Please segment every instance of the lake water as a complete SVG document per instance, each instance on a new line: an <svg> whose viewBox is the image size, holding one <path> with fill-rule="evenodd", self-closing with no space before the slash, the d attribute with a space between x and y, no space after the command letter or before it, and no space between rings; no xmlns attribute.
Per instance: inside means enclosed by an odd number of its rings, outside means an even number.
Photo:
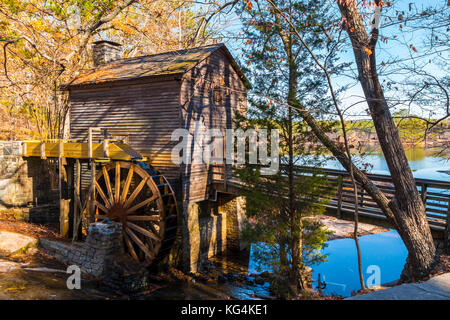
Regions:
<svg viewBox="0 0 450 320"><path fill-rule="evenodd" d="M361 289L358 271L356 246L353 239L329 240L322 252L328 256L327 261L313 267L313 287L317 289L317 282L320 273L321 281L325 282L326 286L322 291L328 295L350 296L352 292ZM372 279L376 278L376 274L379 270L379 284L385 284L399 279L407 257L407 250L396 230L359 237L362 259L362 268L365 281L373 284ZM438 154L439 150L420 147L405 148L407 158L415 178L419 178L450 182L450 153ZM387 164L380 148L372 148L364 150L365 156L354 156L354 160L360 168L364 162L373 165L367 169L369 173L390 175ZM248 274L256 274L266 271L271 271L271 266L262 264L256 260L257 252L263 252L268 248L262 243L251 244ZM344 170L340 163L329 156L323 156L323 168Z"/></svg>
<svg viewBox="0 0 450 320"><path fill-rule="evenodd" d="M439 154L439 150L431 148L426 149L422 147L417 146L405 148L405 152L412 171L415 178L419 178L436 180L450 182L450 155L448 152ZM362 163L370 163L374 168L368 168L368 173L381 174L389 174L388 166L383 154L379 148L372 147L365 150L365 156L355 156L355 161L359 167L362 167ZM344 169L339 162L329 157L328 156L323 165L324 168L344 170Z"/></svg>
<svg viewBox="0 0 450 320"><path fill-rule="evenodd" d="M322 291L327 295L337 295L347 297L351 295L352 291L356 291L360 289L360 285L357 262L357 255L355 243L353 239L339 239L327 241L327 247L323 249L323 253L328 255L328 260L316 266L312 266L313 270L313 287L317 288L317 280L320 274L321 280L325 282L326 286ZM398 280L405 264L407 255L407 250L398 234L394 229L389 231L377 234L368 235L359 237L361 249L362 261L362 268L366 284L368 280L372 283L370 277L374 278L379 270L380 281L379 285ZM264 244L258 244L252 244L250 251L249 270L249 274L255 273L260 273L264 271L271 271L271 266L258 264L255 259L255 251L264 250Z"/></svg>

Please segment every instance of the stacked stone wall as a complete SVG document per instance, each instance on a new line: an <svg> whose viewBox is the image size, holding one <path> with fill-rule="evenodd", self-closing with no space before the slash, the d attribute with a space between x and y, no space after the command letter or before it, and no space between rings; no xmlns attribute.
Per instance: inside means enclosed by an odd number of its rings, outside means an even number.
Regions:
<svg viewBox="0 0 450 320"><path fill-rule="evenodd" d="M45 239L40 239L40 243L44 250L61 262L71 265L76 265L80 267L81 271L97 277L103 277L107 271L107 266L111 264L114 259L123 255L124 251L122 243L122 225L119 223L109 223L111 224L98 223L90 224L88 236L85 242L73 244Z"/></svg>
<svg viewBox="0 0 450 320"><path fill-rule="evenodd" d="M134 261L125 254L122 238L122 223L110 222L112 223L94 223L90 225L88 235L85 242L73 244L46 239L40 239L40 244L46 252L53 256L58 260L68 265L75 265L79 267L81 271L101 280L109 287L115 290L119 290L130 293L138 292L146 289L149 284L149 274L148 269Z"/></svg>
<svg viewBox="0 0 450 320"><path fill-rule="evenodd" d="M57 186L52 185L52 180L50 177L49 162L36 158L25 158L21 156L23 151L23 142L17 141L0 141L0 218L32 222L41 224L50 223L56 223L59 221L58 198L59 195Z"/></svg>

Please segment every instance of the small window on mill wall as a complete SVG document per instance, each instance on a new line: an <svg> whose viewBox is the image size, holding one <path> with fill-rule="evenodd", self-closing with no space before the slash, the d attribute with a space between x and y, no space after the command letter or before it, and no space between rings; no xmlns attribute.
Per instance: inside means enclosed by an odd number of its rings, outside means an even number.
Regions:
<svg viewBox="0 0 450 320"><path fill-rule="evenodd" d="M214 105L217 106L222 106L223 104L223 90L219 87L215 87L213 93Z"/></svg>
<svg viewBox="0 0 450 320"><path fill-rule="evenodd" d="M239 112L242 114L246 113L245 112L245 102L244 98L240 97L239 100L238 104L239 106Z"/></svg>

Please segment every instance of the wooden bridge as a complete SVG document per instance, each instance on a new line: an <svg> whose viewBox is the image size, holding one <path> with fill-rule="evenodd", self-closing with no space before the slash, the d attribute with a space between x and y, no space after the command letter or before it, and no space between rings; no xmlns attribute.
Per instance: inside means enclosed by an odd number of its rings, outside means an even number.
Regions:
<svg viewBox="0 0 450 320"><path fill-rule="evenodd" d="M426 216L435 239L443 240L443 247L449 250L450 222L450 182L416 178L415 181L426 209ZM328 214L333 215L341 219L353 220L355 203L354 202L354 188L347 171L330 169L323 169L336 192L326 206ZM357 184L358 192L358 203L360 221L392 228L382 211L375 202L359 184ZM241 182L231 176L231 171L227 171L227 175L223 174L223 170L214 171L212 178L214 182L214 188L220 192L233 192L237 193L243 182ZM388 199L392 199L395 193L395 189L390 175L374 174L367 174L370 180L385 194ZM307 172L310 168L297 166L296 171Z"/></svg>
<svg viewBox="0 0 450 320"><path fill-rule="evenodd" d="M426 209L426 216L431 228L437 230L448 230L448 226L450 209L450 182L439 181L428 179L424 179L416 178L415 181ZM339 181L337 193L330 202L327 207L336 211L337 217L343 217L345 212L349 212L353 214L354 204L353 186L347 172L339 170L325 169L329 180L335 181ZM372 198L358 184L358 195L359 201L358 203L360 215L378 219L386 219L381 210ZM389 200L393 198L395 191L390 175L372 174L368 174L368 176L386 196Z"/></svg>

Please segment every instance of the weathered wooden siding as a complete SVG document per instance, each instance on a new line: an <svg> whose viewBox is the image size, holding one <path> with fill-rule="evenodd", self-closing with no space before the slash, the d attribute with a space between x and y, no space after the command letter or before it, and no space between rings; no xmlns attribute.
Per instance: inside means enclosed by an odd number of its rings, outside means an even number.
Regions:
<svg viewBox="0 0 450 320"><path fill-rule="evenodd" d="M200 121L206 128L221 128L224 132L226 128L232 128L235 112L242 112L246 115L247 103L247 90L244 84L226 56L224 49L219 49L184 75L182 82L180 100L182 112L181 125L193 134L200 129L196 125L196 121ZM208 198L208 187L210 175L212 167L204 163L199 164L187 164L182 166L182 187L184 200L195 201L200 201ZM223 96L223 103L219 105L214 104L214 88L221 88ZM198 145L193 144L194 152L200 152Z"/></svg>
<svg viewBox="0 0 450 320"><path fill-rule="evenodd" d="M150 159L150 163L159 170L171 180L180 178L180 169L171 162L171 151L176 142L171 141L171 132L180 127L180 112L179 103L180 81L175 80L158 82L145 82L137 80L133 82L129 82L122 84L118 83L106 86L97 86L89 88L71 88L70 93L70 132L71 138L87 140L88 127L98 127L107 128L109 134L116 135L128 135L129 144L138 151Z"/></svg>
<svg viewBox="0 0 450 320"><path fill-rule="evenodd" d="M181 178L182 200L199 201L208 199L208 189L211 167L204 163L178 166L172 163L171 151L178 142L170 140L174 129L185 128L193 135L197 129L196 124L199 120L204 127L225 129L233 127L234 112L246 113L247 90L238 73L234 68L225 47L218 49L181 77L158 81L148 79L141 79L125 81L118 81L88 86L70 86L70 137L77 139L87 139L88 127L105 127L111 135L128 135L130 145L150 159L150 163L173 181ZM214 102L214 88L221 88L223 98L221 105ZM193 144L193 153L202 152L199 145Z"/></svg>

